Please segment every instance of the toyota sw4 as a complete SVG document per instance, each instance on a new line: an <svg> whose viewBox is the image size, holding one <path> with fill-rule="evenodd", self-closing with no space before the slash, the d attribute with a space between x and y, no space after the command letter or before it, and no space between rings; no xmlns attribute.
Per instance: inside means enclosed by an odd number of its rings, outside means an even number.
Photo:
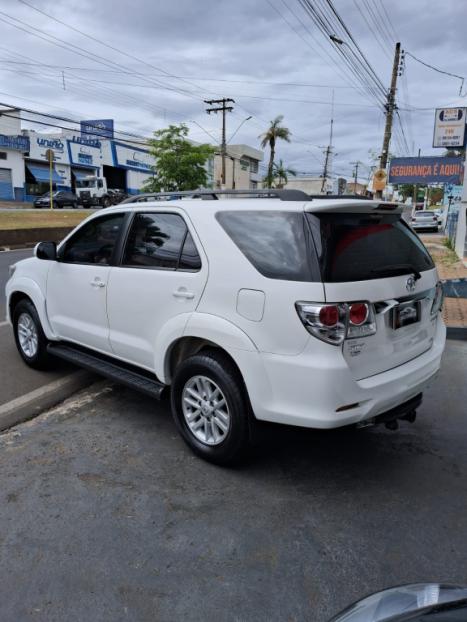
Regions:
<svg viewBox="0 0 467 622"><path fill-rule="evenodd" d="M442 291L432 259L418 237L402 219L399 205L360 199L311 197L295 191L277 191L277 197L216 199L218 195L197 193L197 198L152 196L136 198L88 218L57 245L45 241L36 247L34 257L16 263L6 287L7 310L19 352L26 364L40 369L59 356L157 397L169 386L174 420L184 440L199 456L223 464L237 458L248 445L257 420L321 429L383 422L395 428L398 418L413 421L425 387L439 369L446 333L441 315Z"/></svg>

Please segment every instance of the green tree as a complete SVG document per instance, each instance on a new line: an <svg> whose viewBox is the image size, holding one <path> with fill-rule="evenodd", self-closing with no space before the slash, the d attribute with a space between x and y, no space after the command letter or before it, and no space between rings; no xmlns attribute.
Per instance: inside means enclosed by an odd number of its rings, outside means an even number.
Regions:
<svg viewBox="0 0 467 622"><path fill-rule="evenodd" d="M288 179L288 175L296 176L296 171L288 167L284 164L281 158L278 163L273 163L273 174L274 182L277 188L283 188L287 183ZM264 179L267 180L267 178Z"/></svg>
<svg viewBox="0 0 467 622"><path fill-rule="evenodd" d="M268 144L270 149L270 154L267 174L265 180L267 187L271 188L274 180L273 168L275 156L276 140L283 140L290 143L291 132L287 127L281 126L284 116L280 115L270 122L271 124L267 131L260 136L261 142L261 147L264 149Z"/></svg>
<svg viewBox="0 0 467 622"><path fill-rule="evenodd" d="M167 128L154 132L154 139L149 140L150 151L156 161L153 177L149 179L143 187L143 191L148 192L193 190L206 186L208 179L205 164L214 155L215 149L208 144L194 145L186 138L189 131L187 126L183 123L179 125L171 125Z"/></svg>

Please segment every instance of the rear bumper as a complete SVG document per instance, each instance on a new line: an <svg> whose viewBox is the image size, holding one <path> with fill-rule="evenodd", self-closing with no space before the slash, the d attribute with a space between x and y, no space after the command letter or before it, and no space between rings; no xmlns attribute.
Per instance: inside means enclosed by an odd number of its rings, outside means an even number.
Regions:
<svg viewBox="0 0 467 622"><path fill-rule="evenodd" d="M246 365L251 368L243 372L254 413L258 419L299 426L325 429L339 427L365 421L392 409L420 394L439 369L446 338L446 328L439 316L433 345L427 352L404 364L392 369L358 381L353 378L340 349L311 338L305 351L297 356L280 356L269 354L243 355L244 362L240 364L241 370Z"/></svg>

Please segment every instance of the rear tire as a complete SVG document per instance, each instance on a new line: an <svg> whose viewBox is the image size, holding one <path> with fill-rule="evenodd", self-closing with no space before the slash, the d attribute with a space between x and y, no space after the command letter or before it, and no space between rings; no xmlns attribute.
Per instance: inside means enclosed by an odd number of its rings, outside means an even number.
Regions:
<svg viewBox="0 0 467 622"><path fill-rule="evenodd" d="M12 316L15 340L18 351L25 363L29 366L36 369L46 369L50 367L52 358L47 351L47 347L48 341L43 331L38 314L34 305L30 300L23 299L15 306Z"/></svg>
<svg viewBox="0 0 467 622"><path fill-rule="evenodd" d="M239 460L248 446L249 436L249 420L251 409L241 376L228 356L213 349L191 356L181 363L176 370L171 391L171 404L173 417L181 436L194 453L208 461L222 465L230 464Z"/></svg>
<svg viewBox="0 0 467 622"><path fill-rule="evenodd" d="M111 205L111 202L109 198L107 197L106 196L103 200L102 204L105 209Z"/></svg>

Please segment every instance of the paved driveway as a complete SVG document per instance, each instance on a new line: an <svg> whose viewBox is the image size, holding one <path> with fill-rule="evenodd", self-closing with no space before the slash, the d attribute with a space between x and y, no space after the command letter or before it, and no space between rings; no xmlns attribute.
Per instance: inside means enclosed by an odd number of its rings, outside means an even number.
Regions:
<svg viewBox="0 0 467 622"><path fill-rule="evenodd" d="M272 426L248 463L236 469L221 469L194 458L177 435L169 415L167 402L157 403L126 390L101 383L50 413L0 437L0 511L1 537L0 560L1 622L35 621L46 622L110 621L161 622L190 621L321 622L358 596L398 583L438 579L467 584L467 382L467 342L449 341L441 376L427 392L416 424L403 424L397 434L382 428L364 431L318 432Z"/></svg>

